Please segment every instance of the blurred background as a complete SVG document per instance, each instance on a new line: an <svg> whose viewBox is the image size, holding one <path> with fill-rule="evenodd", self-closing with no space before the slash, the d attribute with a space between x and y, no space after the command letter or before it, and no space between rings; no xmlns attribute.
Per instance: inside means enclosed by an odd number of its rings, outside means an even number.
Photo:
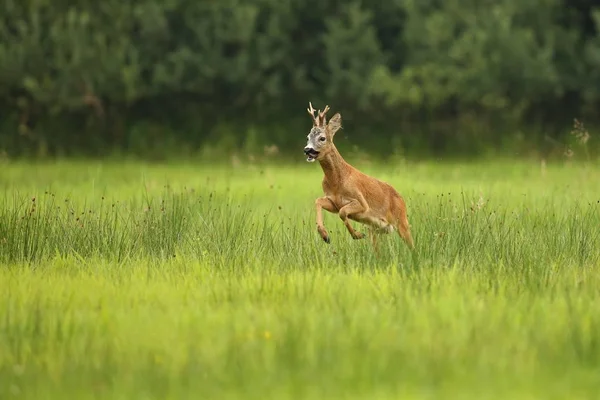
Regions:
<svg viewBox="0 0 600 400"><path fill-rule="evenodd" d="M310 100L317 109L330 104L331 114L341 112L345 128L335 142L346 151L385 157L480 157L493 155L548 158L568 156L574 145L586 144L586 152L594 152L594 126L598 126L600 97L600 4L589 0L141 0L2 0L0 19L0 153L3 157L94 156L124 155L152 159L179 157L209 159L237 153L247 157L293 157L304 162L302 151L311 122L306 110ZM575 118L586 126L574 126Z"/></svg>

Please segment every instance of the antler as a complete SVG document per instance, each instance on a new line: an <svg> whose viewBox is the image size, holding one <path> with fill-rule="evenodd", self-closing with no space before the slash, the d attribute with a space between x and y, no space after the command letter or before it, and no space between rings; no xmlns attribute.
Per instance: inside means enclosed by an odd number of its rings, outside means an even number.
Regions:
<svg viewBox="0 0 600 400"><path fill-rule="evenodd" d="M319 122L314 114L316 110L313 107L311 102L309 102L309 107L307 110L313 121L313 125L316 126L320 125L319 124Z"/></svg>
<svg viewBox="0 0 600 400"><path fill-rule="evenodd" d="M311 102L309 102L309 107L307 110L309 114L313 120L313 125L318 127L321 126L325 126L326 124L326 114L329 110L328 104L322 112L319 108L318 113L318 115L314 116L316 111L313 107Z"/></svg>
<svg viewBox="0 0 600 400"><path fill-rule="evenodd" d="M325 108L322 113L319 109L319 117L321 124L321 126L325 126L326 124L326 113L328 112L329 108L329 107L327 104Z"/></svg>

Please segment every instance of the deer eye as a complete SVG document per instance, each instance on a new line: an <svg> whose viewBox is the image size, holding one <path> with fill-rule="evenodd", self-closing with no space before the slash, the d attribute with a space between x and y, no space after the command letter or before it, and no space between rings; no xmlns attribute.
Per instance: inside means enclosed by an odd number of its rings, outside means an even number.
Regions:
<svg viewBox="0 0 600 400"><path fill-rule="evenodd" d="M321 137L318 139L322 142L326 140L326 138L325 137Z"/></svg>

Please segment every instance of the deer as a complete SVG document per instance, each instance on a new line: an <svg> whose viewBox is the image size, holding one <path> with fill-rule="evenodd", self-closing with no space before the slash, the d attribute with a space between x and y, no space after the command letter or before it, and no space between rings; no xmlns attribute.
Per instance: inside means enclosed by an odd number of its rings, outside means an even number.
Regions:
<svg viewBox="0 0 600 400"><path fill-rule="evenodd" d="M364 239L366 235L354 229L350 222L352 220L368 227L374 249L377 250L377 235L382 234L389 234L395 230L410 249L414 252L415 246L410 231L406 205L402 196L389 184L366 174L346 162L336 147L333 140L337 131L342 127L341 113L337 113L327 122L328 104L323 111L314 109L310 101L307 111L311 117L313 125L309 132L304 150L307 162L319 162L324 174L322 185L324 196L315 200L317 232L326 244L331 244L330 236L324 225L323 216L323 210L338 215L353 239Z"/></svg>

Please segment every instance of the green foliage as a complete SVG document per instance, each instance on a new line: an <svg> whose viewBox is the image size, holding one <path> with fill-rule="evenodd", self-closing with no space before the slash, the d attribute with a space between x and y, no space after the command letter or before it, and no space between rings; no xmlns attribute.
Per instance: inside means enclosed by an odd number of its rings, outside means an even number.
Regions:
<svg viewBox="0 0 600 400"><path fill-rule="evenodd" d="M498 138L511 138L519 128L555 135L565 133L574 117L594 120L599 98L599 11L585 1L571 3L558 0L442 1L399 0L366 2L358 0L346 1L255 0L197 1L183 0L122 2L109 0L97 3L89 1L5 0L0 22L0 148L11 154L77 152L100 155L112 150L146 154L146 149L157 147L163 153L172 146L198 149L213 142L215 133L227 129L234 132L230 149L243 147L248 130L258 130L261 140L287 148L307 129L307 117L302 113L309 99L319 106L326 103L342 113L353 132L354 143L374 149L429 147L440 151L479 151L484 143L502 143ZM273 133L273 126L285 127L283 133ZM157 138L150 131L162 132Z"/></svg>
<svg viewBox="0 0 600 400"><path fill-rule="evenodd" d="M519 111L518 103L523 100L525 107L539 95L551 95L561 90L559 76L552 59L555 49L556 37L561 37L563 33L558 27L548 30L547 23L552 21L551 12L555 10L557 1L538 0L521 2L518 6L511 0L488 2L484 5L479 2L468 2L453 0L435 6L421 1L406 1L406 10L408 15L404 39L411 50L411 57L394 78L384 66L379 72L382 78L380 92L387 93L390 104L404 104L435 109L457 101L455 110L474 107L495 110L514 109ZM543 22L536 27L536 19Z"/></svg>

